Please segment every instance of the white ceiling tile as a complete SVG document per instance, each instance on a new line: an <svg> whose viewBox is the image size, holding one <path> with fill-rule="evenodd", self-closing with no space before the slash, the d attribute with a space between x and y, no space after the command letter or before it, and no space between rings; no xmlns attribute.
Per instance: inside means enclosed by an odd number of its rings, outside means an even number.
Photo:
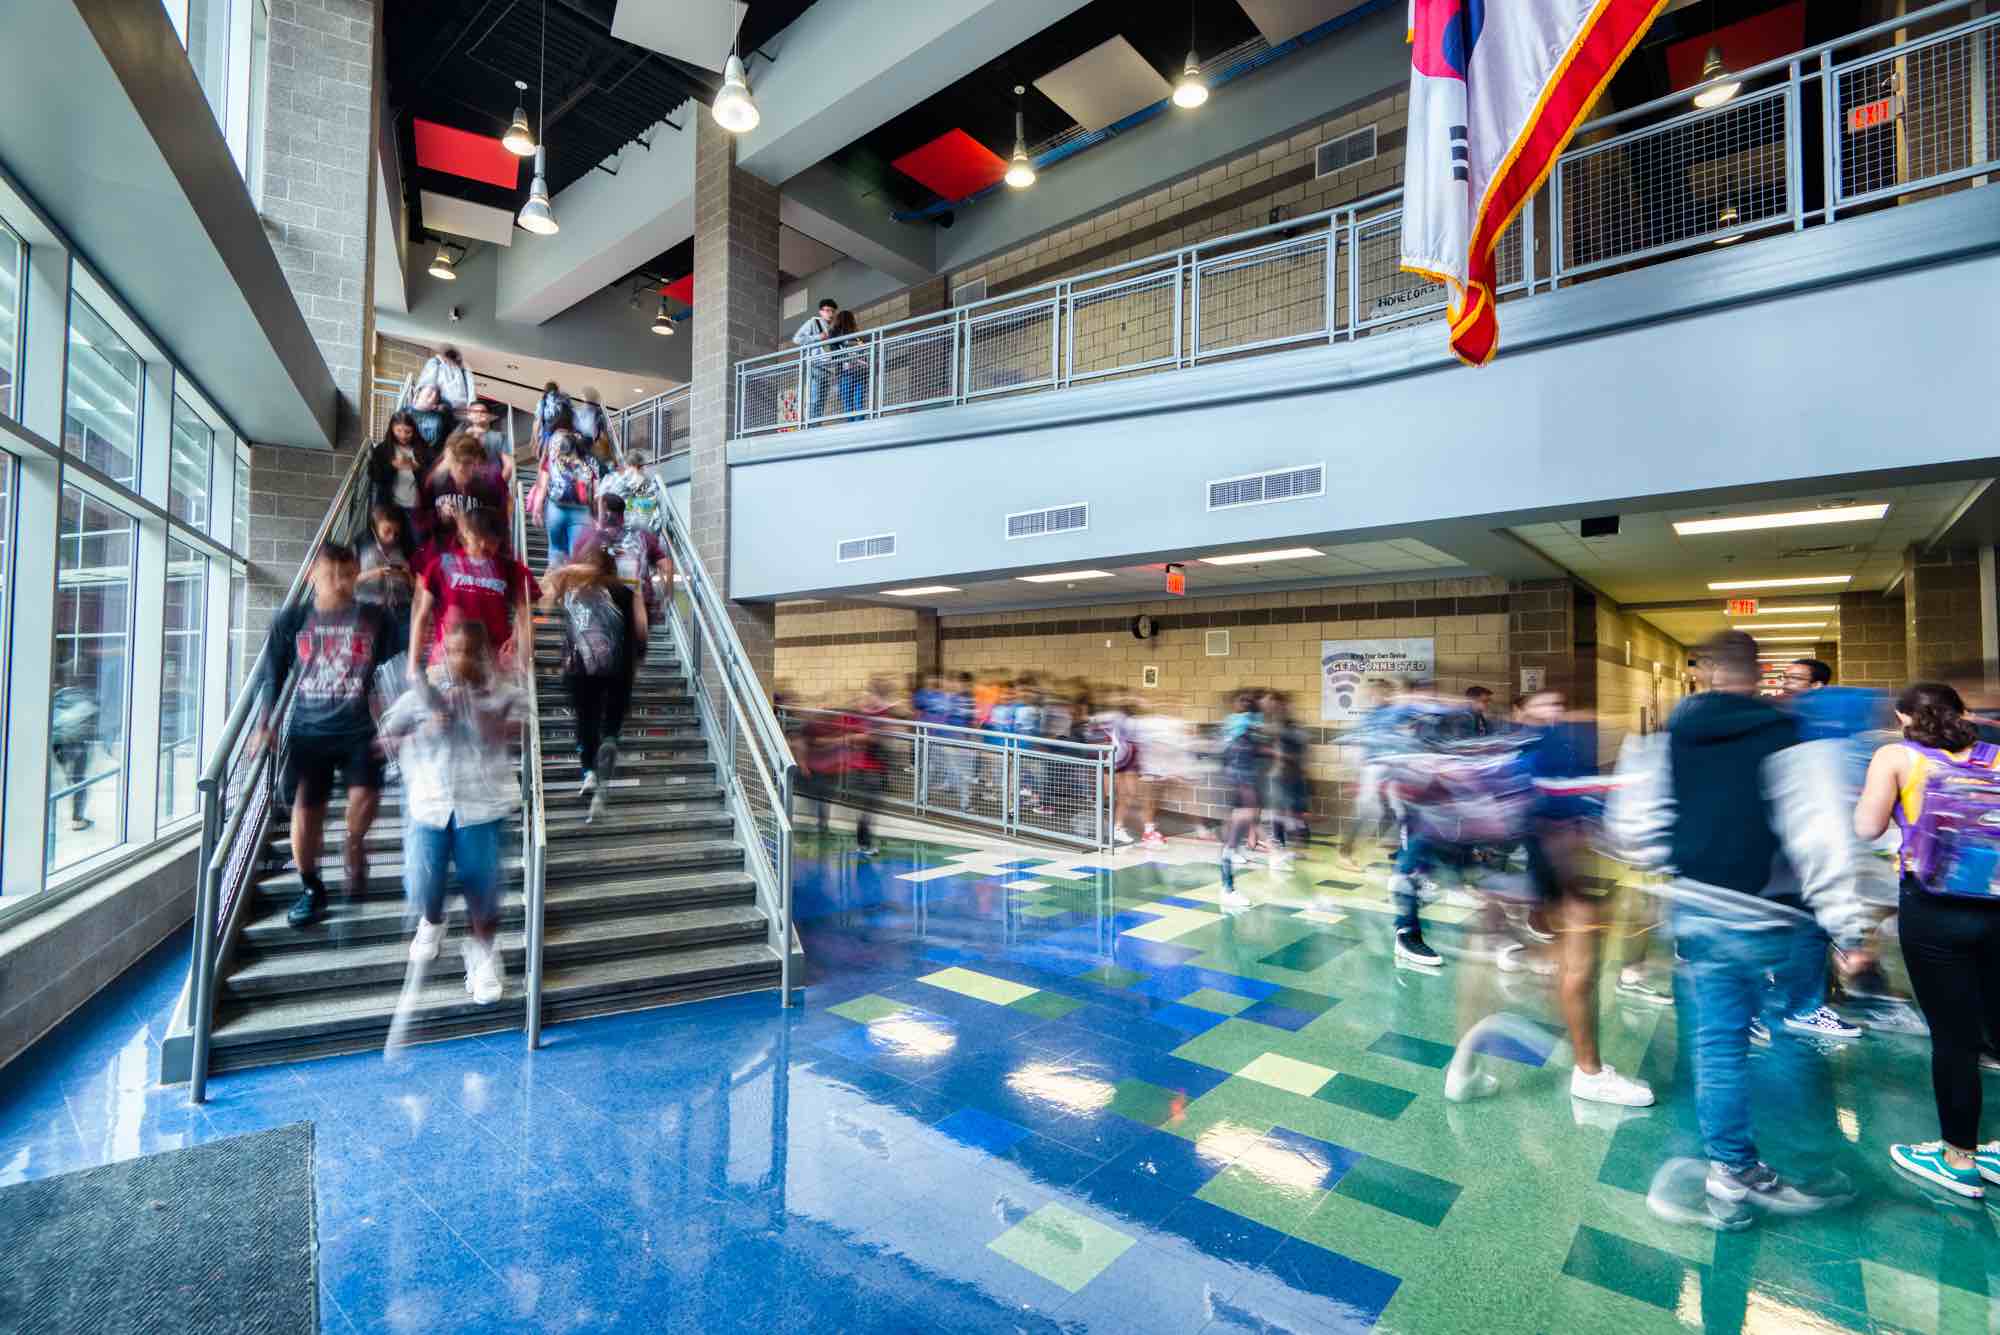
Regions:
<svg viewBox="0 0 2000 1335"><path fill-rule="evenodd" d="M1238 0L1239 6L1251 20L1269 45L1276 46L1327 21L1360 7L1366 0Z"/></svg>
<svg viewBox="0 0 2000 1335"><path fill-rule="evenodd" d="M613 37L716 72L723 70L748 4L738 0L631 0L618 0L610 29Z"/></svg>
<svg viewBox="0 0 2000 1335"><path fill-rule="evenodd" d="M1035 80L1033 85L1087 131L1096 131L1169 96L1172 86L1122 35L1116 35Z"/></svg>
<svg viewBox="0 0 2000 1335"><path fill-rule="evenodd" d="M514 232L514 213L427 190L419 193L424 225L432 230L511 247Z"/></svg>

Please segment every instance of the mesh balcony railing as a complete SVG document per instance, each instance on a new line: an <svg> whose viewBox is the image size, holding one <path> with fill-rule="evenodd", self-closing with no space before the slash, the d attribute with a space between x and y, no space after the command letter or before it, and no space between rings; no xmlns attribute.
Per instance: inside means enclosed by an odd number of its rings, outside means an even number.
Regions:
<svg viewBox="0 0 2000 1335"><path fill-rule="evenodd" d="M1950 0L1729 76L1743 91L1714 107L1694 108L1689 89L1587 124L1503 237L1495 255L1501 299L1520 297L1767 234L1835 223L1842 214L1983 184L2000 169L2000 14L1977 15L1975 0ZM1054 391L1107 378L1162 373L1213 361L1364 337L1443 317L1443 286L1400 269L1401 192L1392 193L864 332L737 363L738 435L751 436L857 421L1006 395Z"/></svg>

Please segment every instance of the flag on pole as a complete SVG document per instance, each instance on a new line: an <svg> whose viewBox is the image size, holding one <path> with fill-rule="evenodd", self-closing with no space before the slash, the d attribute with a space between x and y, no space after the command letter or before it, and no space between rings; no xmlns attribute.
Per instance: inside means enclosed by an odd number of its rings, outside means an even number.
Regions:
<svg viewBox="0 0 2000 1335"><path fill-rule="evenodd" d="M1451 348L1466 363L1483 366L1497 351L1494 252L1500 237L1545 178L1592 104L1664 6L1667 0L1410 0L1411 79L1400 267L1447 284Z"/></svg>

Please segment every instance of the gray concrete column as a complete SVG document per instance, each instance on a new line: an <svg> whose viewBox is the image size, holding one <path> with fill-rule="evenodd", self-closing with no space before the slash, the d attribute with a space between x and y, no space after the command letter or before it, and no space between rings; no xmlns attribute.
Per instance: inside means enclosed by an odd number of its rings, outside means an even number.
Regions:
<svg viewBox="0 0 2000 1335"><path fill-rule="evenodd" d="M369 356L372 340L374 185L371 154L376 141L381 75L381 0L289 0L270 14L268 88L260 212L283 271L340 394L335 451L294 448L300 442L259 442L252 453L249 487L249 573L246 653L254 656L279 599L306 558L309 541L368 427Z"/></svg>
<svg viewBox="0 0 2000 1335"><path fill-rule="evenodd" d="M729 589L730 493L725 449L735 430L735 362L780 347L778 267L779 205L777 188L735 166L736 138L716 126L705 107L692 111L696 148L696 205L692 345L690 534L706 568L726 598ZM769 690L774 669L775 605L729 603L729 611L753 668Z"/></svg>

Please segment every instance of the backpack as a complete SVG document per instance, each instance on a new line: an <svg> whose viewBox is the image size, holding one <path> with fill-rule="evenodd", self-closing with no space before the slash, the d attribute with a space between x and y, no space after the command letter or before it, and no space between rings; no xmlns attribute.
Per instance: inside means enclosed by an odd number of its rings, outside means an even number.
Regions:
<svg viewBox="0 0 2000 1335"><path fill-rule="evenodd" d="M1908 741L1904 744L1927 760L1921 810L1915 822L1905 824L1901 864L1928 892L1947 897L2000 900L2000 772L1993 767L2000 758L2000 745L1977 742L1963 763L1936 749Z"/></svg>
<svg viewBox="0 0 2000 1335"><path fill-rule="evenodd" d="M557 389L548 389L542 395L536 408L536 418L544 433L554 426L561 418L566 409L575 423L575 409L568 395Z"/></svg>
<svg viewBox="0 0 2000 1335"><path fill-rule="evenodd" d="M598 677L611 675L622 668L625 633L625 619L608 592L601 587L594 586L583 590L573 590L563 595L562 602L569 648L564 667L569 674Z"/></svg>
<svg viewBox="0 0 2000 1335"><path fill-rule="evenodd" d="M603 407L587 400L578 400L571 403L572 424L575 430L587 441L594 441L605 434L605 416Z"/></svg>
<svg viewBox="0 0 2000 1335"><path fill-rule="evenodd" d="M1518 733L1509 736L1437 741L1412 736L1404 745L1378 757L1388 789L1406 811L1412 833L1437 843L1455 846L1509 843L1525 836L1537 796L1528 744Z"/></svg>
<svg viewBox="0 0 2000 1335"><path fill-rule="evenodd" d="M591 479L588 469L580 467L571 468L557 459L548 471L547 500L552 503L570 506L588 506L591 502Z"/></svg>

